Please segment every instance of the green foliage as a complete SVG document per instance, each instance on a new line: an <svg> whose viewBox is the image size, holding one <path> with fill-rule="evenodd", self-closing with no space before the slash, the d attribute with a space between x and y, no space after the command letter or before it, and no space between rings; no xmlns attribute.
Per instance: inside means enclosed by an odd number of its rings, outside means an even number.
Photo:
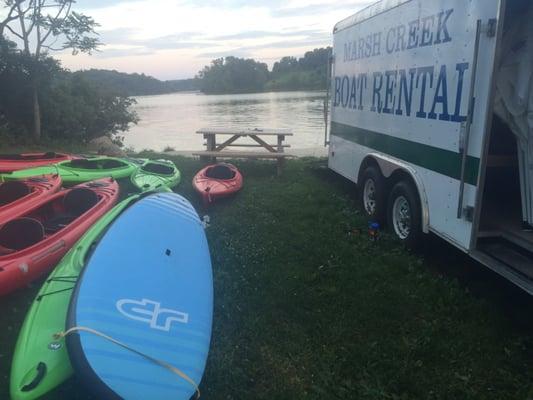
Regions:
<svg viewBox="0 0 533 400"><path fill-rule="evenodd" d="M38 90L45 92L50 88L53 79L61 70L59 63L54 59L47 57L40 57L38 60L27 54L18 51L15 44L0 37L0 124L8 132L12 132L20 135L28 132L31 128L32 109L31 94L33 89L32 82L38 85ZM36 75L40 79L32 80Z"/></svg>
<svg viewBox="0 0 533 400"><path fill-rule="evenodd" d="M243 59L230 56L213 60L210 66L206 66L199 74L200 83L200 87L203 92L209 94L234 93L257 92L263 90L264 86L268 79L269 73L267 64L257 62L251 59Z"/></svg>
<svg viewBox="0 0 533 400"><path fill-rule="evenodd" d="M319 48L306 53L303 58L297 59L293 57L284 57L273 65L272 71L270 73L265 64L259 63L251 59L242 59L230 57L213 60L210 66L206 66L198 75L201 90L207 94L230 93L239 93L269 91L296 90L322 90L326 88L327 82L327 67L332 48Z"/></svg>
<svg viewBox="0 0 533 400"><path fill-rule="evenodd" d="M18 50L12 42L0 39L0 127L4 134L15 136L20 140L31 132L33 121L31 97L32 89L32 77L37 76L38 89L42 118L42 134L48 138L66 138L84 141L97 136L107 135L113 137L128 129L129 123L137 123L137 115L130 109L135 100L122 96L118 96L102 87L97 87L83 77L63 70L57 61L50 57L42 57L38 60Z"/></svg>
<svg viewBox="0 0 533 400"><path fill-rule="evenodd" d="M43 119L43 134L50 137L59 136L74 136L84 140L89 140L95 137L106 135L113 137L120 132L126 131L130 123L136 123L138 119L135 113L131 110L131 106L135 103L134 99L128 97L116 96L99 87L94 86L84 78L73 74L66 73L62 79L42 98L41 103Z"/></svg>
<svg viewBox="0 0 533 400"><path fill-rule="evenodd" d="M151 95L170 93L174 92L198 90L199 86L197 80L193 79L162 81L147 75L134 73L132 74L123 73L113 70L108 70L90 69L88 70L74 72L74 75L81 77L91 82L93 85L101 87L119 96L128 96Z"/></svg>

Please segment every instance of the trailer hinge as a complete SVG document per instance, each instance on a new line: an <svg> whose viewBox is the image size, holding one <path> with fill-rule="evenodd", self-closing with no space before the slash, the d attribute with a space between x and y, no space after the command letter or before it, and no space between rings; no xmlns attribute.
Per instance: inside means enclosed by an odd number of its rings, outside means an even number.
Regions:
<svg viewBox="0 0 533 400"><path fill-rule="evenodd" d="M468 124L467 121L463 121L460 125L459 147L459 152L463 152L463 151L465 147L465 140L467 128Z"/></svg>
<svg viewBox="0 0 533 400"><path fill-rule="evenodd" d="M487 34L487 37L491 38L496 36L497 24L497 19L493 18L494 19L489 19L488 23L485 25L484 23L482 26L482 31Z"/></svg>
<svg viewBox="0 0 533 400"><path fill-rule="evenodd" d="M473 222L474 214L474 207L470 206L466 206L463 210L463 216L465 220L469 222Z"/></svg>

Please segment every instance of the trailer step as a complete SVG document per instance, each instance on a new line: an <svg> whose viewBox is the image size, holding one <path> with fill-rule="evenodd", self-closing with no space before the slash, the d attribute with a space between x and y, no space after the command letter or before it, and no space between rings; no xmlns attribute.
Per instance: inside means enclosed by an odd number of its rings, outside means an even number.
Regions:
<svg viewBox="0 0 533 400"><path fill-rule="evenodd" d="M503 264L511 268L523 276L528 279L533 280L533 254L529 251L519 247L512 243L504 240L497 241L489 241L485 243L481 243L478 248L481 251Z"/></svg>

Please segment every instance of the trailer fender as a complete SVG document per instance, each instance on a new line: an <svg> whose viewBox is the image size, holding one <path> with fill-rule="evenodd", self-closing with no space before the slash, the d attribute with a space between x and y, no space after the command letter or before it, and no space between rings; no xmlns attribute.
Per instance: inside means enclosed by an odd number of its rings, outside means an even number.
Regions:
<svg viewBox="0 0 533 400"><path fill-rule="evenodd" d="M403 161L387 155L376 153L371 153L367 156L374 159L380 167L382 173L385 178L390 178L394 172L401 170L410 176L416 186L419 195L422 215L421 218L422 230L425 234L429 233L429 209L427 195L422 181L416 170L411 166Z"/></svg>

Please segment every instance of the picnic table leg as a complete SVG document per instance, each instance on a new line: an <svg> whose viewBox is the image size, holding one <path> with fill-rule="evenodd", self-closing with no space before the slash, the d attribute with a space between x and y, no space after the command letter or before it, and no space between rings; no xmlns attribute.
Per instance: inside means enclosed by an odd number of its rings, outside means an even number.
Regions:
<svg viewBox="0 0 533 400"><path fill-rule="evenodd" d="M207 151L215 151L216 149L216 137L213 133L212 135L207 135L206 139L207 143ZM207 161L211 163L216 163L216 157L207 157L206 160Z"/></svg>
<svg viewBox="0 0 533 400"><path fill-rule="evenodd" d="M284 168L285 160L284 158L278 158L277 161L277 176L281 176Z"/></svg>
<svg viewBox="0 0 533 400"><path fill-rule="evenodd" d="M277 140L277 151L278 153L282 153L284 152L283 143L285 136L283 135L278 135ZM285 159L283 158L278 158L277 161L277 176L281 176L284 166Z"/></svg>

